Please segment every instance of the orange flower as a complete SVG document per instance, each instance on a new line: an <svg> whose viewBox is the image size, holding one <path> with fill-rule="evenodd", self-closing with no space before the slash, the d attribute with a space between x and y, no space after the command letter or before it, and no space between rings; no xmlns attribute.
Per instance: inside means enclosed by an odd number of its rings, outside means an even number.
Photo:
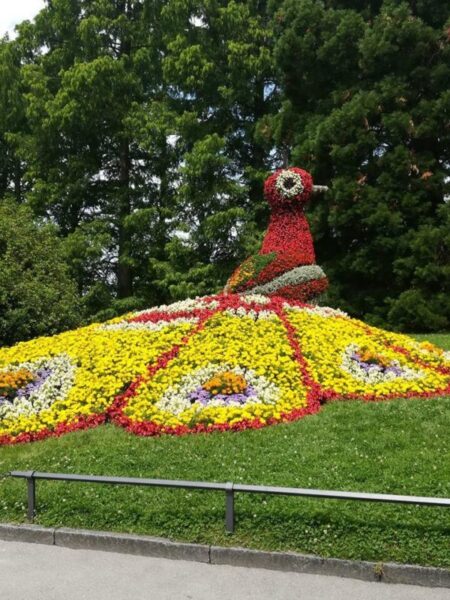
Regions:
<svg viewBox="0 0 450 600"><path fill-rule="evenodd" d="M226 371L213 377L203 385L203 388L211 393L212 395L223 394L229 395L235 393L243 393L247 387L247 383L243 377L230 371Z"/></svg>
<svg viewBox="0 0 450 600"><path fill-rule="evenodd" d="M34 380L34 376L28 369L22 368L15 371L7 371L0 374L0 395L8 395L21 388L25 385L29 383Z"/></svg>

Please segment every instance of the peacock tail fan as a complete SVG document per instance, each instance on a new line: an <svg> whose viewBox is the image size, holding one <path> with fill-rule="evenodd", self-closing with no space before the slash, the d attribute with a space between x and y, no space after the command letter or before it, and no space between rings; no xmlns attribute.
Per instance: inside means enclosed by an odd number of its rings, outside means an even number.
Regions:
<svg viewBox="0 0 450 600"><path fill-rule="evenodd" d="M374 401L387 399L442 396L450 393L450 354L428 343L420 343L406 336L371 327L338 310L315 306L277 296L219 294L158 307L49 337L40 338L0 350L0 445L37 440L71 431L98 426L108 421L139 435L182 434L255 428L296 420L319 411L322 403L333 399Z"/></svg>

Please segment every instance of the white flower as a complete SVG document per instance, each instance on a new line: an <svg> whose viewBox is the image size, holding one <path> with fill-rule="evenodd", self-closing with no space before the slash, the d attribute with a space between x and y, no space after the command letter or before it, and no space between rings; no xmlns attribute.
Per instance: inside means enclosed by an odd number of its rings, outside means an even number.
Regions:
<svg viewBox="0 0 450 600"><path fill-rule="evenodd" d="M355 378L367 384L373 385L390 381L400 378L407 380L413 380L422 378L425 374L421 371L417 371L400 364L400 362L395 360L391 361L390 366L401 369L401 374L391 370L387 371L383 371L374 364L373 368L365 369L352 357L360 350L356 344L350 344L345 350L342 356L341 368Z"/></svg>
<svg viewBox="0 0 450 600"><path fill-rule="evenodd" d="M244 317L248 317L254 320L275 318L277 314L272 311L268 310L256 311L252 309L247 309L243 307L236 308L238 309L232 308L227 309L223 312L230 316Z"/></svg>
<svg viewBox="0 0 450 600"><path fill-rule="evenodd" d="M244 377L248 385L252 387L255 392L254 396L249 397L248 404L275 404L279 397L279 388L274 384L250 369L246 369L239 366L232 367L228 365L211 364L183 377L179 383L174 385L169 388L161 399L156 402L156 407L160 410L168 411L173 414L178 415L193 406L189 395L200 387L213 377L225 371L229 371L237 375ZM220 399L212 399L208 402L208 406L225 406L228 404ZM196 402L199 412L202 408L202 404Z"/></svg>
<svg viewBox="0 0 450 600"><path fill-rule="evenodd" d="M180 312L191 312L200 309L213 309L218 307L219 303L214 300L207 302L201 296L194 299L189 298L185 300L173 303L169 305L163 305L156 307L133 313L133 318L140 315L158 313L166 313L170 314Z"/></svg>
<svg viewBox="0 0 450 600"><path fill-rule="evenodd" d="M125 321L117 323L107 324L100 327L97 331L119 331L123 330L152 331L159 331L166 327L187 324L194 324L198 323L198 317L193 317L187 318L181 317L171 320L162 320L155 322L145 322Z"/></svg>
<svg viewBox="0 0 450 600"><path fill-rule="evenodd" d="M304 265L302 266L296 267L288 271L268 282L254 287L248 291L252 294L273 294L278 290L290 285L297 285L311 281L326 278L325 274L319 265Z"/></svg>
<svg viewBox="0 0 450 600"><path fill-rule="evenodd" d="M248 293L250 294L238 296L240 297L238 298L245 303L252 303L261 305L265 305L269 303L271 301L265 296L260 294L256 294Z"/></svg>
<svg viewBox="0 0 450 600"><path fill-rule="evenodd" d="M292 198L304 191L304 185L301 176L297 173L288 169L284 169L278 176L275 185L278 192L285 198Z"/></svg>
<svg viewBox="0 0 450 600"><path fill-rule="evenodd" d="M332 317L348 317L348 314L343 311L339 309L334 309L329 307L323 306L317 306L313 307L309 306L302 307L294 305L292 305L287 302L283 303L283 308L286 310L308 313L314 315L320 316L325 318Z"/></svg>
<svg viewBox="0 0 450 600"><path fill-rule="evenodd" d="M7 401L0 404L0 420L4 418L13 418L22 415L27 416L38 413L50 407L55 401L63 399L67 396L74 382L76 367L65 353L52 358L42 358L32 362L26 362L3 369L2 372L23 369L35 373L39 370L47 370L51 372L41 385L24 396L15 398L12 402Z"/></svg>

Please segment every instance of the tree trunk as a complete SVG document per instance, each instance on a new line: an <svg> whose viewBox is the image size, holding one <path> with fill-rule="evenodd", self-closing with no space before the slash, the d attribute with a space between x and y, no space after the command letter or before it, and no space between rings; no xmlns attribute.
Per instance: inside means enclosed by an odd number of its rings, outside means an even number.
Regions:
<svg viewBox="0 0 450 600"><path fill-rule="evenodd" d="M17 203L21 203L23 199L22 194L22 171L20 161L17 159L14 166L14 192Z"/></svg>
<svg viewBox="0 0 450 600"><path fill-rule="evenodd" d="M119 194L118 227L118 257L117 280L117 290L119 298L125 298L133 295L133 281L132 270L130 265L131 255L131 238L130 233L126 225L126 219L131 213L130 184L130 172L131 168L130 151L130 142L128 138L124 137L120 143L119 170ZM129 17L130 7L128 0L119 0L117 4L117 10L120 15L123 14L128 18ZM127 36L121 40L120 56L129 56L130 52L130 41Z"/></svg>
<svg viewBox="0 0 450 600"><path fill-rule="evenodd" d="M128 139L124 139L121 143L120 156L119 187L118 233L118 266L117 271L118 297L122 299L133 295L132 271L129 262L131 254L131 238L126 223L126 219L131 213L130 190L129 186L130 182L130 166L129 143Z"/></svg>

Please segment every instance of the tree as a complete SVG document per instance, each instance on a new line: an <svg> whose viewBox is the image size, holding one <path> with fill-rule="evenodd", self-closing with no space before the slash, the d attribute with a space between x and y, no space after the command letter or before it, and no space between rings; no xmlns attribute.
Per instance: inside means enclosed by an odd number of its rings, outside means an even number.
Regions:
<svg viewBox="0 0 450 600"><path fill-rule="evenodd" d="M178 181L175 197L177 205L172 231L163 259L152 261L157 287L170 291L170 296L176 298L215 291L224 285L227 277L239 261L255 249L267 222L267 208L263 199L262 184L273 161L271 154L272 148L259 133L259 126L267 116L275 113L278 103L279 91L274 75L272 26L265 1L199 1L169 0L163 10L164 42L167 51L163 61L164 80L169 95L168 104L176 116L174 132L180 163L177 173Z"/></svg>
<svg viewBox="0 0 450 600"><path fill-rule="evenodd" d="M3 200L0 205L0 344L10 344L41 335L50 335L77 325L80 320L80 308L75 283L69 276L61 242L58 238L53 227L34 223L31 211L24 205L19 205L11 200Z"/></svg>
<svg viewBox="0 0 450 600"><path fill-rule="evenodd" d="M17 202L21 202L24 198L24 194L27 186L23 179L24 168L14 144L14 136L19 132L26 131L25 105L24 101L20 69L20 55L16 48L9 42L8 38L2 38L0 42L0 164L0 198L8 194L13 194Z"/></svg>
<svg viewBox="0 0 450 600"><path fill-rule="evenodd" d="M447 294L449 205L443 202L449 182L449 48L448 39L449 7L439 0L396 2L389 0L103 0L50 0L34 21L20 24L17 39L0 41L0 195L28 203L36 216L57 225L69 267L89 318L111 316L122 311L219 290L235 266L257 249L267 224L268 208L263 198L262 183L271 170L289 162L310 169L317 183L330 184L331 191L309 209L318 257L332 281L328 301L377 324L404 328L439 329L450 325L450 306Z"/></svg>
<svg viewBox="0 0 450 600"><path fill-rule="evenodd" d="M170 169L156 182L155 178L161 171L164 158L170 150L166 138L159 137L157 146L150 151L140 143L144 129L138 117L164 97L161 79L160 1L118 0L58 0L47 5L32 24L26 23L19 27L19 36L15 43L25 60L21 70L25 88L26 113L29 129L16 137L21 156L27 166L25 177L33 183L28 198L36 213L57 222L62 236L69 236L69 257L78 280L80 293L95 305L103 297L108 304L115 297L122 299L133 296L135 281L146 266L149 256L140 256L132 248L142 246L142 218L146 223L145 238L157 249L164 221L160 213L171 203L166 197L162 209L161 194L170 192ZM94 283L92 267L93 257L97 263Z"/></svg>
<svg viewBox="0 0 450 600"><path fill-rule="evenodd" d="M422 3L385 1L381 3L334 2L317 3L310 0L286 0L276 14L278 25L277 61L282 73L286 97L282 113L273 122L277 144L292 145L292 162L310 167L319 183L330 183L332 190L311 214L316 237L319 260L330 277L332 302L375 323L398 327L430 330L448 327L450 320L448 282L450 254L449 237L449 205L444 203L450 167L448 154L450 97L447 84L450 77L450 55L447 24L450 9L438 1Z"/></svg>

